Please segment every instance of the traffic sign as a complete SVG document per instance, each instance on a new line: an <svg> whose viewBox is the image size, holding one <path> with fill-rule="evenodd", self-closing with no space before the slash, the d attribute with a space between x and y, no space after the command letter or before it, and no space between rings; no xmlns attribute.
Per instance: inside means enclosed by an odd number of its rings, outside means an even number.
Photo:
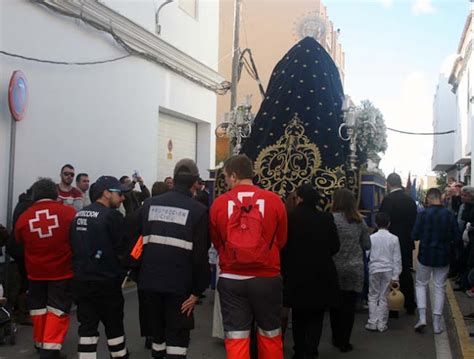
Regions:
<svg viewBox="0 0 474 359"><path fill-rule="evenodd" d="M26 77L22 71L18 70L14 71L10 80L9 89L9 105L10 111L12 116L15 121L21 121L25 115L28 102L28 89Z"/></svg>

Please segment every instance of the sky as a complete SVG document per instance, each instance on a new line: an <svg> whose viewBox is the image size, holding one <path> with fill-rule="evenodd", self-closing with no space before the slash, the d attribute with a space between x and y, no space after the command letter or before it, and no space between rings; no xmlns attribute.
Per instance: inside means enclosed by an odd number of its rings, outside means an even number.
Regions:
<svg viewBox="0 0 474 359"><path fill-rule="evenodd" d="M382 111L387 127L414 132L432 132L432 112L433 100L440 71L448 56L456 52L470 7L470 0L323 0L335 28L341 30L340 40L346 55L345 77L345 93L357 101L368 99ZM423 175L431 173L432 136L409 136L387 131L388 149L382 157L380 166L386 175L394 170L404 175L409 173Z"/></svg>

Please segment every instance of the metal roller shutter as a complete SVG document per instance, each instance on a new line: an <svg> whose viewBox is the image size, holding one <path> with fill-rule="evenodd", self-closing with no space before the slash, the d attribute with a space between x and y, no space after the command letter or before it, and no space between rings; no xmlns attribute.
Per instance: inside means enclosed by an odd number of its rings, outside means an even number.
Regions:
<svg viewBox="0 0 474 359"><path fill-rule="evenodd" d="M176 162L183 158L190 158L196 161L197 131L197 124L171 115L160 112L158 126L158 170L157 177L160 182L167 176L173 176L173 170ZM169 145L171 139L172 145L172 152L169 151Z"/></svg>

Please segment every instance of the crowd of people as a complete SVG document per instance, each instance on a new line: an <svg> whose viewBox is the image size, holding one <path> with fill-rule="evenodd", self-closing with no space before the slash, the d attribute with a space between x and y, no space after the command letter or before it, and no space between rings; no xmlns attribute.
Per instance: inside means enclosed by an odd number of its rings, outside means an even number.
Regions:
<svg viewBox="0 0 474 359"><path fill-rule="evenodd" d="M392 172L387 179L387 192L371 229L359 211L356 197L350 190L342 188L333 192L331 212L320 211L321 194L309 184L302 185L284 201L277 195L255 185L252 161L244 155L236 155L225 161L223 172L229 190L211 203L195 162L186 158L177 162L172 176L154 184L150 192L139 173L123 177L101 176L91 186L87 173L75 174L74 167L68 164L61 169L59 185L46 178L40 178L20 198L14 213L14 232L8 233L2 226L0 234L19 274L16 286L9 284L7 296L11 306L33 326L33 341L42 358L60 358L63 341L69 329L71 305L77 305L79 359L97 358L98 326L103 323L111 358L128 358L124 322L123 284L130 280L137 282L140 329L153 358L186 358L194 323L193 310L208 287L217 288L220 310L214 312L215 320L222 323L227 357L231 359L250 359L253 341L261 359L282 359L284 338L291 309L295 359L317 358L325 313L329 312L333 346L344 353L354 349L351 338L358 301L367 296L369 312L365 330L383 332L389 329L389 318L396 318L400 313L389 311L387 295L391 288L400 288L405 297L406 315L419 314L414 329L421 334L427 325L427 289L431 276L434 284L433 332L442 333L441 321L447 277L456 277L460 289L473 294L474 242L474 188L452 182L444 193L435 188L428 190L423 209L403 190L400 176ZM420 242L415 265L413 259L415 241ZM29 316L22 302L27 296Z"/></svg>

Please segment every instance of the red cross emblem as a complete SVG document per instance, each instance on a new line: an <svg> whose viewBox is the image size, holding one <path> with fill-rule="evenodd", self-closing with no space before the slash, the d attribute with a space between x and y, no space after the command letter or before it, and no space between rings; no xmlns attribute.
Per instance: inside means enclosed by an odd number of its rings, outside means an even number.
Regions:
<svg viewBox="0 0 474 359"><path fill-rule="evenodd" d="M57 215L50 215L48 208L43 210L36 211L36 215L34 219L29 220L29 226L31 232L37 232L40 239L41 238L45 238L52 237L53 233L53 229L58 228L59 226L58 219Z"/></svg>

